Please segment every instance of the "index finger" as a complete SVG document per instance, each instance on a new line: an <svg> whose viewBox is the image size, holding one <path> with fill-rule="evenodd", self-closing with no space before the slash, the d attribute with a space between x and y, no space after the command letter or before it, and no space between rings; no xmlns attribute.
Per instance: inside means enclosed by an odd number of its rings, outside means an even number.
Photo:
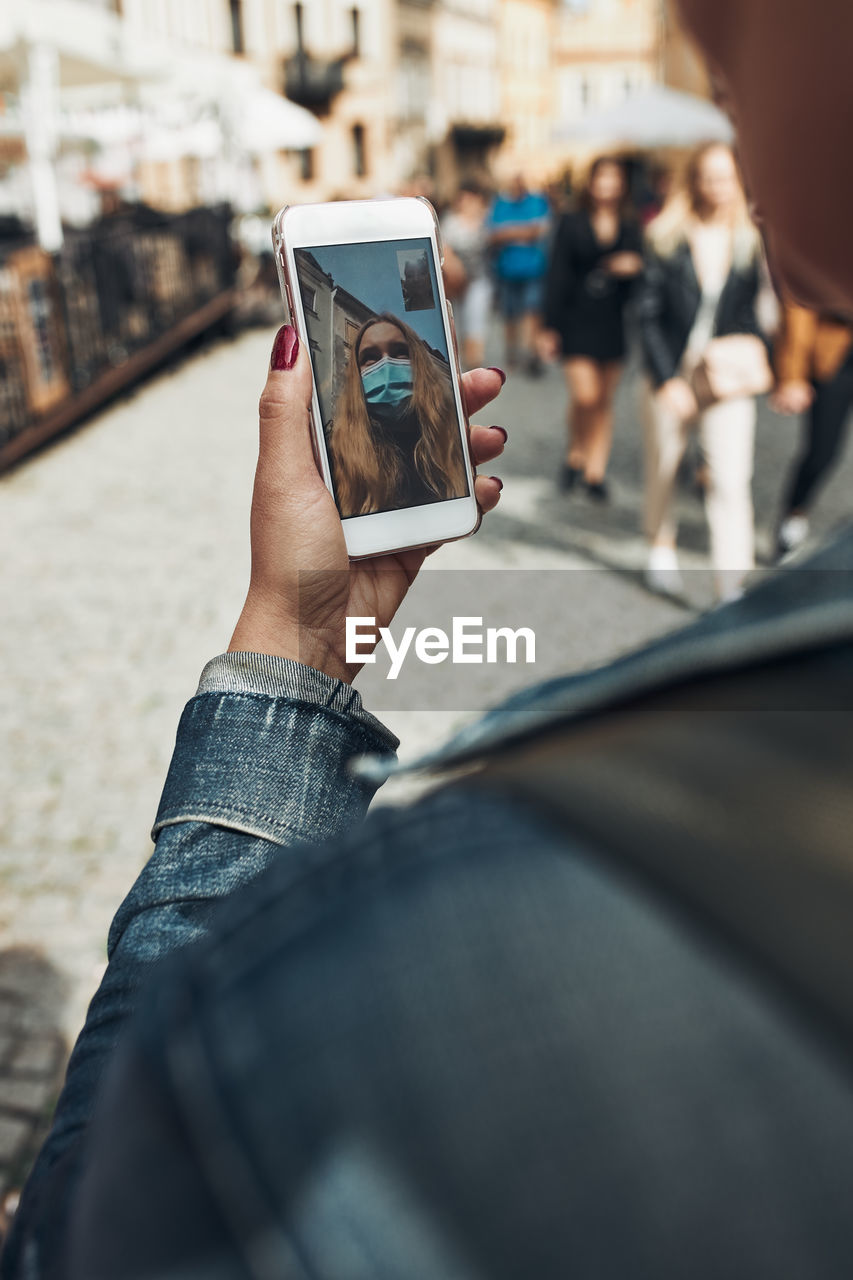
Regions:
<svg viewBox="0 0 853 1280"><path fill-rule="evenodd" d="M462 379L463 396L467 413L470 417L475 414L498 395L505 381L505 375L499 370L495 368L479 368L463 374Z"/></svg>

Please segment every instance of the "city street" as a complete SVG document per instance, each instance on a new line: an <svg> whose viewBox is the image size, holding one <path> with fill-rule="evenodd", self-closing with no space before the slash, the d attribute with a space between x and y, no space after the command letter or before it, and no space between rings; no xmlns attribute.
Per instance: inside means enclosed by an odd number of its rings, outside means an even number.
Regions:
<svg viewBox="0 0 853 1280"><path fill-rule="evenodd" d="M3 607L0 737L4 744L4 795L0 813L0 1196L18 1181L34 1132L55 1098L56 1073L104 967L108 922L150 851L149 835L181 711L206 660L225 648L242 602L249 564L248 517L256 443L256 406L274 334L263 329L206 348L157 376L0 480L0 597ZM432 558L429 569L577 569L579 589L548 602L566 670L595 664L682 623L712 602L704 514L687 475L678 497L688 606L653 597L642 586L644 548L640 533L642 443L638 373L630 371L619 390L610 505L558 493L556 482L564 450L565 397L561 371L551 366L540 380L512 376L497 403L480 420L503 424L510 435L505 457L493 468L505 482L500 506L474 538L445 548ZM755 487L760 558L768 565L781 481L797 447L798 424L761 409ZM407 758L442 739L469 711L402 709L383 717L399 735ZM853 485L853 451L849 448L815 511L814 532L818 538L847 517ZM502 363L497 330L487 358ZM387 798L408 794L400 782Z"/></svg>

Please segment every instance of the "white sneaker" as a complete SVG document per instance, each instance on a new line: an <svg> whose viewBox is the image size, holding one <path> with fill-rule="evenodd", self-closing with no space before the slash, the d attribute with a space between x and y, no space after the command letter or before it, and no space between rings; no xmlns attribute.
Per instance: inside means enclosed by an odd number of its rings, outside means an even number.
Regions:
<svg viewBox="0 0 853 1280"><path fill-rule="evenodd" d="M781 523L777 537L777 546L779 557L789 555L803 545L809 535L809 521L807 517L800 515L789 515Z"/></svg>
<svg viewBox="0 0 853 1280"><path fill-rule="evenodd" d="M668 596L681 597L684 589L675 549L667 546L654 546L650 548L645 575L645 581L648 588L655 593Z"/></svg>

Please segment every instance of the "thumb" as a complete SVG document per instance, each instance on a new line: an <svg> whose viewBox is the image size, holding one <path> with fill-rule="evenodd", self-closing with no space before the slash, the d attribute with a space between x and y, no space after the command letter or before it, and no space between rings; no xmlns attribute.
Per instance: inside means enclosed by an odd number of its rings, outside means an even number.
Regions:
<svg viewBox="0 0 853 1280"><path fill-rule="evenodd" d="M315 463L310 424L312 385L310 362L293 326L287 323L277 333L274 341L267 381L259 403L260 441L259 469L275 476L277 487L288 488L295 482L323 482Z"/></svg>

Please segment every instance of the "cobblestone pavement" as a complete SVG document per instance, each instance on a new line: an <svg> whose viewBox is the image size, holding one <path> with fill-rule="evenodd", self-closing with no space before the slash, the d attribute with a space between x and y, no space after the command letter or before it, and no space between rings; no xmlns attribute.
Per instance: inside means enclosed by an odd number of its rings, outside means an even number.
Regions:
<svg viewBox="0 0 853 1280"><path fill-rule="evenodd" d="M3 602L0 738L4 744L4 794L0 810L0 1195L18 1184L55 1097L59 1072L103 969L108 922L150 851L149 832L167 766L178 716L206 659L224 648L242 602L249 564L247 519L256 445L256 405L273 333L258 331L206 349L161 375L0 480L0 598ZM627 375L619 394L611 506L604 508L558 494L555 483L563 448L564 395L560 370L550 368L542 379L512 378L488 417L507 426L511 442L498 469L506 482L500 507L475 538L444 548L430 568L597 568L571 610L555 599L554 625L563 629L565 669L593 664L686 620L692 611L648 595L641 583L642 544L638 537L641 447L635 373ZM796 425L761 410L755 489L762 550L769 546L781 476L796 447ZM679 497L690 600L698 608L710 600L703 558L707 536L700 504L685 490ZM411 756L442 737L461 717L457 712L396 711L386 717ZM853 463L850 450L821 501L815 531L823 533L848 511Z"/></svg>

